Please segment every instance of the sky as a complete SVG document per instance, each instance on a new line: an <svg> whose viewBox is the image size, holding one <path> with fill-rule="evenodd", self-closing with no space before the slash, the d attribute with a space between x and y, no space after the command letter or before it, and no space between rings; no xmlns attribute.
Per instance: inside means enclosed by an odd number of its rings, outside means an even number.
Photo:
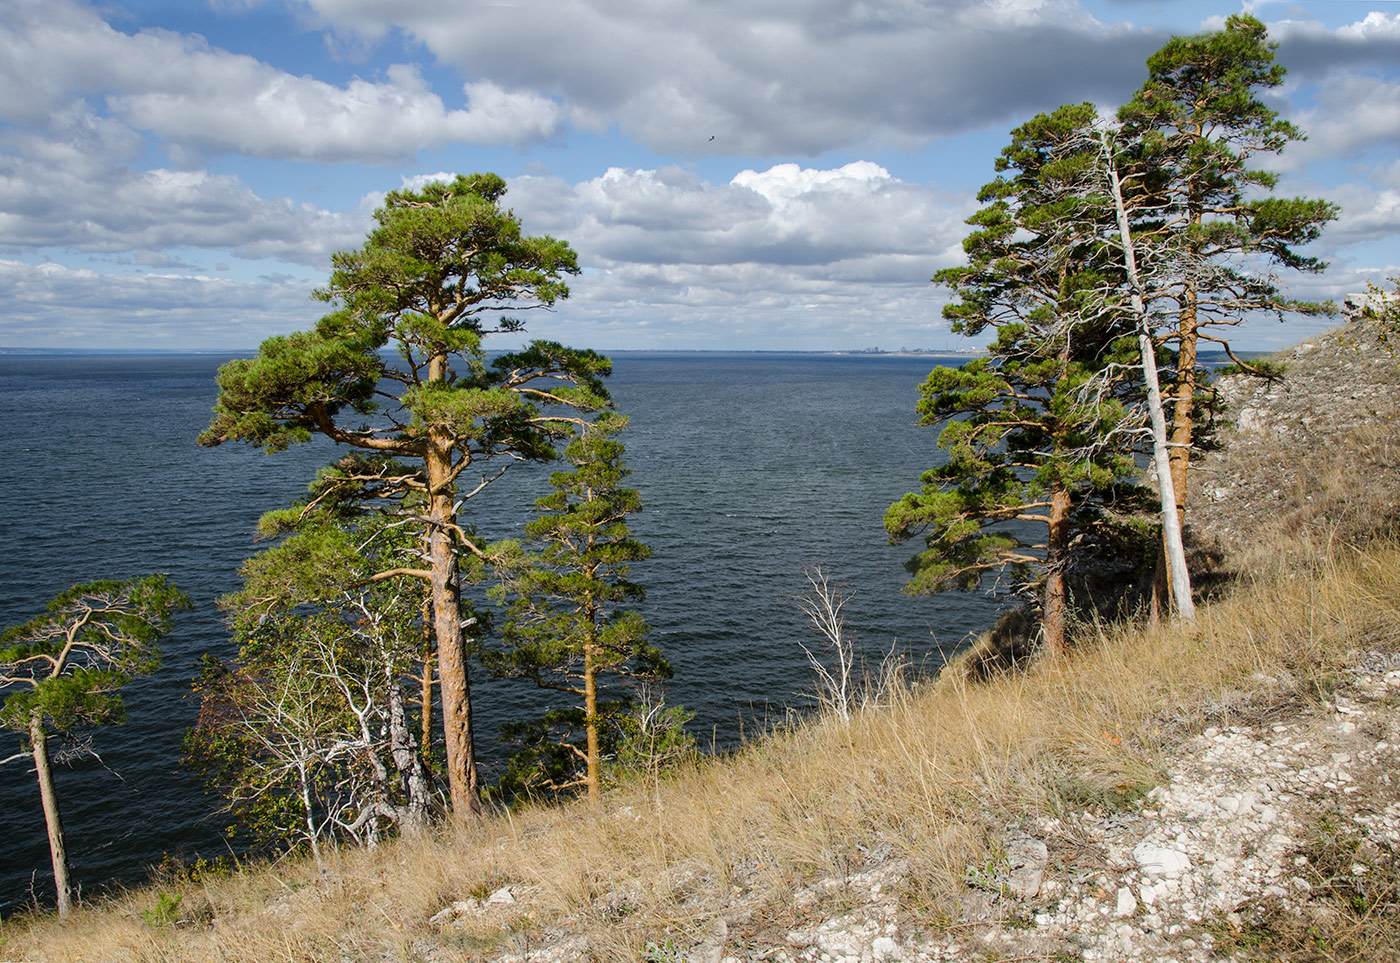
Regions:
<svg viewBox="0 0 1400 963"><path fill-rule="evenodd" d="M949 294L928 280L940 268L960 263L965 223L1011 129L1041 111L1087 100L1113 111L1144 81L1144 60L1172 35L1217 29L1229 14L1248 11L1267 23L1288 77L1264 99L1310 135L1267 164L1281 175L1277 194L1330 198L1342 214L1307 252L1331 263L1325 274L1280 276L1293 297L1336 300L1400 272L1400 3L1393 0L1219 3L1106 0L119 0L3 0L0 4L0 347L250 351L265 337L310 327L327 306L308 297L326 279L331 253L359 247L386 192L463 172L496 171L526 231L568 239L584 268L553 312L528 312L528 335L596 349L834 350L968 347L940 315ZM1236 344L1255 351L1294 343L1335 322L1261 319L1239 329Z"/></svg>

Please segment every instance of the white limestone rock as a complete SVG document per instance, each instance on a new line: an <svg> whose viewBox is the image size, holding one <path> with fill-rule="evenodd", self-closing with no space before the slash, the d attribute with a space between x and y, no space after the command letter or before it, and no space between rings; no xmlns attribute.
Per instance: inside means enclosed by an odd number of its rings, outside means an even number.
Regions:
<svg viewBox="0 0 1400 963"><path fill-rule="evenodd" d="M1156 845L1143 841L1134 848L1133 855L1143 873L1150 876L1165 876L1170 877L1179 876L1190 867L1191 862L1187 854L1178 850Z"/></svg>

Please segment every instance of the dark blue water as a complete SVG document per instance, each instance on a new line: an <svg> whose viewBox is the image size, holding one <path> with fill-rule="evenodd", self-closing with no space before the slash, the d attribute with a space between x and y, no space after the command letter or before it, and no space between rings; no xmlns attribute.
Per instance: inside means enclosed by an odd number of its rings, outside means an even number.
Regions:
<svg viewBox="0 0 1400 963"><path fill-rule="evenodd" d="M957 595L914 599L900 594L908 548L887 546L881 529L882 512L933 462L936 433L914 425L916 389L936 358L705 353L616 355L612 389L619 408L632 417L626 456L646 506L632 526L655 554L633 572L649 593L643 611L676 671L666 697L696 713L692 726L703 745L729 746L795 706L810 705L811 678L797 641L815 639L791 598L803 590L803 566L820 563L856 593L848 608L851 630L873 663L895 644L912 661L931 665L995 616L986 597ZM273 456L236 445L201 450L193 440L208 421L218 357L0 358L0 473L4 502L0 533L0 626L24 622L60 591L78 582L166 571L196 602L166 639L163 670L126 688L130 722L94 734L97 753L59 769L56 776L76 882L88 887L139 880L165 856L219 855L225 818L180 762L182 736L194 716L188 685L202 652L230 652L213 600L236 587L238 565L257 549L252 533L259 514L297 498L334 449L323 442ZM0 767L0 911L51 895L46 837L32 772L22 761ZM516 535L544 481L544 472L515 469L467 508L484 536ZM480 727L487 735L532 697L513 684L477 680ZM18 738L0 733L0 759L17 750Z"/></svg>

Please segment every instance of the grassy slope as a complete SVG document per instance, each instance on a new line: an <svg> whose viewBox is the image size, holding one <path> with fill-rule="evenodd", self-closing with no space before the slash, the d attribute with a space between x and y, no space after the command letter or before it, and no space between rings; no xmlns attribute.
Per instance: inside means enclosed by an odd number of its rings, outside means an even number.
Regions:
<svg viewBox="0 0 1400 963"><path fill-rule="evenodd" d="M972 686L952 671L930 686L889 685L847 726L826 718L771 736L730 757L697 762L657 783L642 782L613 794L595 811L582 804L528 810L489 820L474 831L393 842L370 852L351 850L333 854L324 874L305 861L250 867L223 877L172 880L85 908L66 924L44 917L13 920L0 927L0 958L22 960L217 960L470 959L537 946L553 927L576 934L596 959L640 959L648 942L690 946L725 915L754 932L793 923L792 892L813 878L848 873L875 852L909 861L902 909L935 928L955 918L967 869L995 854L1008 827L1050 811L1130 800L1156 782L1174 745L1241 700L1259 674L1298 680L1288 697L1306 699L1359 649L1393 646L1400 637L1400 547L1388 541L1349 541L1296 528L1253 550L1250 576L1232 581L1204 608L1196 632L1157 627L1083 627L1085 638L1072 660ZM427 923L444 905L509 886L519 902L445 931ZM161 926L157 890L181 900Z"/></svg>

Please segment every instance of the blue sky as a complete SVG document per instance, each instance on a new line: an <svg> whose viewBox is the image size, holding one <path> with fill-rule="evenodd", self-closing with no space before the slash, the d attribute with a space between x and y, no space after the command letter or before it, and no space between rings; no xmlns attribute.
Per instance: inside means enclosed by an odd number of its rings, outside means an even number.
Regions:
<svg viewBox="0 0 1400 963"><path fill-rule="evenodd" d="M530 335L603 350L932 348L958 345L939 314L947 296L927 278L959 259L964 223L1011 126L1062 103L1090 100L1112 110L1142 83L1145 58L1172 34L1210 29L1243 8L1268 23L1289 79L1268 100L1311 135L1277 160L1281 193L1332 198L1343 213L1311 252L1332 262L1326 275L1283 278L1295 296L1334 299L1400 273L1400 3L1368 0L1243 5L1119 0L474 0L6 0L0 7L0 347L247 350L267 336L310 326L323 308L307 296L325 277L331 252L359 245L384 192L443 174L489 169L504 176L527 231L568 238L585 269L554 313L530 315ZM1268 321L1241 329L1240 346L1260 349L1298 341L1326 323Z"/></svg>

